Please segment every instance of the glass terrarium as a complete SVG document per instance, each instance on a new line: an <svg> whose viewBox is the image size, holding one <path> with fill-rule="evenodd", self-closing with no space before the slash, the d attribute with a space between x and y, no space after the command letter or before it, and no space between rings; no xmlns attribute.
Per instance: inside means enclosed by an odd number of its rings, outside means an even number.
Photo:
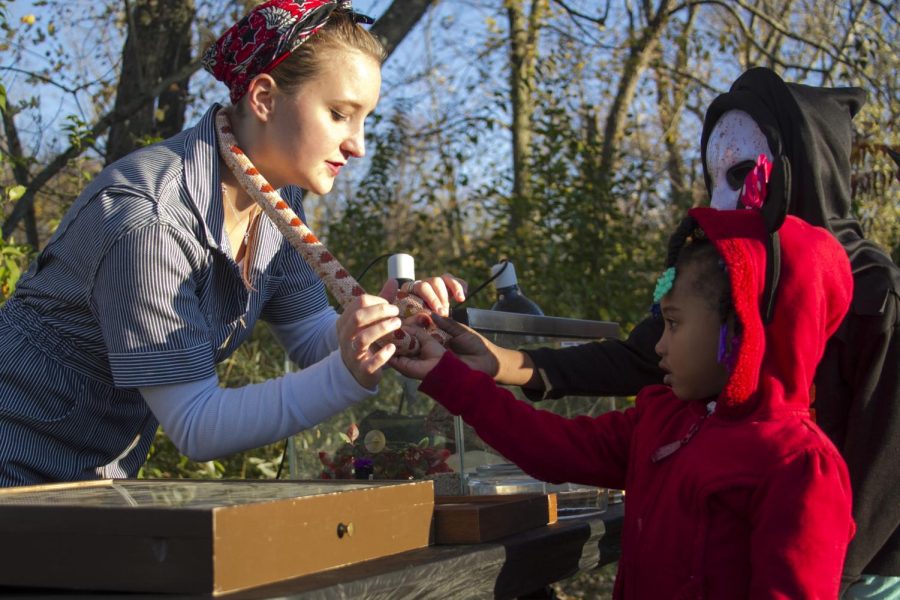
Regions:
<svg viewBox="0 0 900 600"><path fill-rule="evenodd" d="M598 489L571 485L553 486L531 479L481 440L473 429L451 415L440 405L417 391L418 383L388 369L383 379L378 394L312 429L299 433L290 440L289 459L291 477L301 479L433 479L438 495L455 495L557 491L560 497L594 506L605 505L605 493L598 499ZM470 308L455 312L454 318L467 324L501 346L513 348L538 347L559 347L620 336L617 323L504 312ZM558 400L541 402L541 407L567 416L599 414L616 408L614 398L569 397ZM524 398L519 387L510 387L517 397Z"/></svg>

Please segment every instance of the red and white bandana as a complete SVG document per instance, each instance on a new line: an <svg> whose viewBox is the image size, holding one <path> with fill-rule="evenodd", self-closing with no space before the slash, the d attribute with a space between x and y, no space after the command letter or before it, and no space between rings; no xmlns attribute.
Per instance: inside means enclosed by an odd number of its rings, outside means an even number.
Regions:
<svg viewBox="0 0 900 600"><path fill-rule="evenodd" d="M229 86L231 103L237 103L246 92L250 82L255 76L272 70L325 24L335 9L352 10L351 0L271 0L256 7L221 36L205 53L202 59L202 66L217 79ZM373 22L370 17L354 12L353 17L358 22L369 24Z"/></svg>

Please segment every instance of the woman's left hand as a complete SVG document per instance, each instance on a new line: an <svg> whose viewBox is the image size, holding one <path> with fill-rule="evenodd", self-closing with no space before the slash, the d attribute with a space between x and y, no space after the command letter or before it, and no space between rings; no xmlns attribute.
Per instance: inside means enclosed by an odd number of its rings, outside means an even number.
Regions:
<svg viewBox="0 0 900 600"><path fill-rule="evenodd" d="M401 327L398 308L379 296L363 295L346 305L336 324L342 360L348 369L360 385L366 388L372 388L379 382L383 368L397 348L391 342L380 347L375 342Z"/></svg>
<svg viewBox="0 0 900 600"><path fill-rule="evenodd" d="M441 277L430 277L403 284L402 291L410 292L418 296L425 302L426 306L439 315L444 316L449 316L450 298L460 303L466 299L467 281L445 272ZM380 295L393 303L398 290L395 280L388 280L382 289Z"/></svg>

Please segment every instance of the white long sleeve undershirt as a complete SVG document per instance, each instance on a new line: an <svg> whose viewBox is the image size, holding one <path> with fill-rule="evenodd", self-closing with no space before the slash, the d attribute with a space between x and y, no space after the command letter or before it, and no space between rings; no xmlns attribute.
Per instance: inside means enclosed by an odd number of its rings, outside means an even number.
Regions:
<svg viewBox="0 0 900 600"><path fill-rule="evenodd" d="M170 438L182 453L194 460L202 461L253 448L280 440L318 423L375 393L377 389L366 389L359 384L345 366L338 350L334 311L329 308L298 323L272 326L274 332L293 360L305 368L278 378L240 388L220 388L217 375L187 383L139 388L140 392Z"/></svg>

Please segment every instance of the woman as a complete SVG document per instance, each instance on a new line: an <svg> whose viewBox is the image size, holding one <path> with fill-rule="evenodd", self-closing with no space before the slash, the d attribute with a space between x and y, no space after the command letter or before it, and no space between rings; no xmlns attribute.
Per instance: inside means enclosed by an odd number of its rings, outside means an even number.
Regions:
<svg viewBox="0 0 900 600"><path fill-rule="evenodd" d="M224 110L244 154L293 209L302 216L300 187L320 195L328 192L344 163L364 154L364 120L378 100L383 49L358 23L369 19L351 11L349 2L321 0L272 0L255 8L208 49L203 65L228 86L233 106L213 106L195 127L159 144L136 151L104 170L80 195L0 313L0 486L137 475L160 423L182 452L198 461L270 443L312 425L372 394L394 346L373 343L401 326L397 308L380 297L362 295L347 306L339 318L329 306L322 283L258 208L218 154L215 115ZM259 319L266 320L302 371L241 389L219 389L215 368L246 339ZM416 284L415 291L436 311L446 314L449 293L462 300L462 284L447 275Z"/></svg>

